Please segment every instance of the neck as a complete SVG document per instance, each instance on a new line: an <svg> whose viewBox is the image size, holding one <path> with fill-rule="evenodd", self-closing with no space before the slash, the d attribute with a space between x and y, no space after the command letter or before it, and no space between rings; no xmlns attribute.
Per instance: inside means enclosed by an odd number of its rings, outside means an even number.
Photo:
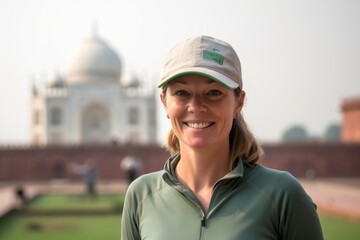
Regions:
<svg viewBox="0 0 360 240"><path fill-rule="evenodd" d="M224 148L198 149L191 149L182 147L180 152L181 158L176 168L176 173L178 180L190 189L195 195L199 201L204 212L207 212L210 204L213 189L216 182L228 173L230 169L229 156L229 151L223 150L228 148Z"/></svg>
<svg viewBox="0 0 360 240"><path fill-rule="evenodd" d="M217 181L227 174L230 170L229 155L229 151L223 150L228 148L221 147L217 148L216 147L209 149L195 149L191 148L181 147L180 156L181 154L181 159L176 169L176 172L179 179L181 181L191 189L191 190L196 191L203 188L212 188Z"/></svg>

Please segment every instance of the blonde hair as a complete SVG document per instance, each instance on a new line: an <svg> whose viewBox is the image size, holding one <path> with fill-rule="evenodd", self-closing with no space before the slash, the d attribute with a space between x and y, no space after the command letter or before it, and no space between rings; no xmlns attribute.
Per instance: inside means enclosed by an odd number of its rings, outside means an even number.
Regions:
<svg viewBox="0 0 360 240"><path fill-rule="evenodd" d="M231 166L231 169L235 167L236 163L236 160L240 157L245 165L254 165L260 158L263 154L263 150L261 146L252 133L248 127L241 113L233 120L233 124L229 134L230 152L230 156L229 158ZM167 141L165 144L166 149L170 152L171 155L178 154L180 151L180 145L179 140L171 128L168 134ZM241 91L240 88L233 90L238 97ZM164 98L166 93L166 87L164 87L163 90Z"/></svg>

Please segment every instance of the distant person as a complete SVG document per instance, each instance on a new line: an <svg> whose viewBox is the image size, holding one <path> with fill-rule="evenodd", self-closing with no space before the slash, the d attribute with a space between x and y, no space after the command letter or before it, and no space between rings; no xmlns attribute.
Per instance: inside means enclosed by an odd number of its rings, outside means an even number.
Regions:
<svg viewBox="0 0 360 240"><path fill-rule="evenodd" d="M186 240L195 239L218 240L233 240L237 239L252 240L270 239L275 240L323 240L321 228L315 205L297 180L289 173L268 168L258 164L263 150L249 129L243 117L242 111L245 99L239 58L233 48L227 42L207 36L198 36L179 43L172 48L166 57L159 86L162 90L160 98L171 124L171 129L167 139L167 148L172 155L167 161L164 170L144 175L135 180L128 188L123 209L121 235L123 240L157 239Z"/></svg>
<svg viewBox="0 0 360 240"><path fill-rule="evenodd" d="M87 194L90 196L95 196L96 194L96 184L97 170L95 165L93 161L91 160L87 160L84 165L79 165L73 164L71 167L73 172L83 175L85 182L87 190Z"/></svg>
<svg viewBox="0 0 360 240"><path fill-rule="evenodd" d="M27 198L25 188L22 186L17 186L15 189L15 193L16 197L19 201L21 205L21 206L25 206L27 202Z"/></svg>
<svg viewBox="0 0 360 240"><path fill-rule="evenodd" d="M122 170L126 172L127 178L127 180L129 184L134 181L137 177L138 172L140 167L140 161L136 158L132 156L126 156L121 162L120 166Z"/></svg>
<svg viewBox="0 0 360 240"><path fill-rule="evenodd" d="M92 196L96 195L96 180L97 170L95 166L92 162L87 162L85 165L84 174L85 180L86 182L88 195Z"/></svg>

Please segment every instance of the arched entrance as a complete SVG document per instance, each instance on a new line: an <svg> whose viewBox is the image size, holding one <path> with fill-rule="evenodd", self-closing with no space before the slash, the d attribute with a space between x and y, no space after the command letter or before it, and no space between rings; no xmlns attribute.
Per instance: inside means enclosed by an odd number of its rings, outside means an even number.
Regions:
<svg viewBox="0 0 360 240"><path fill-rule="evenodd" d="M82 143L104 143L110 141L110 118L108 109L103 106L99 104L92 104L85 108L82 114Z"/></svg>

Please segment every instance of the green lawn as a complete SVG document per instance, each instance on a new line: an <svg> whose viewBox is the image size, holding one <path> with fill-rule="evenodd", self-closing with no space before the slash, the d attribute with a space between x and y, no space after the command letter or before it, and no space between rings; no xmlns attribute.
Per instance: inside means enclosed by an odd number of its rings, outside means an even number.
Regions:
<svg viewBox="0 0 360 240"><path fill-rule="evenodd" d="M359 240L360 238L360 220L354 221L356 220L350 220L332 215L321 213L320 215L320 219L322 226L324 237L325 240Z"/></svg>
<svg viewBox="0 0 360 240"><path fill-rule="evenodd" d="M58 209L77 210L97 210L102 209L106 210L113 209L115 214L101 215L62 216L60 215L54 216L41 216L21 215L18 213L11 214L5 218L0 219L0 240L17 240L21 239L32 240L40 240L44 239L59 240L70 240L74 239L78 240L113 239L120 239L121 209L124 199L124 194L113 194L111 195L104 195L98 196L95 200L81 195L52 195L40 196L30 203L29 208L32 210L54 210ZM356 240L360 239L360 220L356 221L349 220L332 215L321 213L320 218L324 234L325 240Z"/></svg>
<svg viewBox="0 0 360 240"><path fill-rule="evenodd" d="M53 217L45 216L47 217L34 217L21 216L13 214L4 222L0 222L0 239L5 240L19 240L23 239L30 240L83 240L116 239L120 239L120 223L121 217L120 215L100 216L75 216Z"/></svg>
<svg viewBox="0 0 360 240"><path fill-rule="evenodd" d="M32 200L29 205L29 209L34 210L42 210L65 209L83 210L90 209L88 210L101 209L121 209L124 201L124 194L105 194L94 197L89 197L86 195L77 195L73 194L63 195L58 195L54 194L50 195L40 196Z"/></svg>
<svg viewBox="0 0 360 240"><path fill-rule="evenodd" d="M53 215L41 216L23 215L16 213L11 214L5 218L0 220L0 239L9 240L18 240L22 239L31 240L38 240L47 239L56 240L73 239L80 240L84 239L88 240L109 239L120 239L120 232L121 210L124 199L124 194L103 194L92 198L85 195L76 195L72 194L64 195L50 195L39 196L32 200L28 205L28 209L32 211L40 210L43 211L49 211L62 209L68 212L72 210L82 211L105 210L113 210L114 214L98 215L94 214L77 216L73 215L69 216L65 215Z"/></svg>

